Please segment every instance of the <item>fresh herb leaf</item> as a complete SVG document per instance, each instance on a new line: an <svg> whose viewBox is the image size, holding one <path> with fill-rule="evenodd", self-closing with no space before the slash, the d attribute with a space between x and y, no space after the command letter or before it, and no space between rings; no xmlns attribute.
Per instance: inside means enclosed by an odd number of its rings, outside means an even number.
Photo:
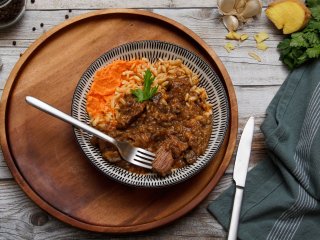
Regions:
<svg viewBox="0 0 320 240"><path fill-rule="evenodd" d="M317 33L315 32L308 32L304 34L304 39L306 39L309 43L311 45L320 45L320 38L319 38Z"/></svg>
<svg viewBox="0 0 320 240"><path fill-rule="evenodd" d="M316 58L320 58L320 0L307 0L306 3L309 8L310 8L312 15L310 20L306 27L302 31L294 33L280 42L277 47L280 53L280 60L285 64L291 69L293 69L306 62Z"/></svg>
<svg viewBox="0 0 320 240"><path fill-rule="evenodd" d="M318 32L316 31L320 32L320 20L318 21L314 20L310 20L310 21L304 31L307 32Z"/></svg>
<svg viewBox="0 0 320 240"><path fill-rule="evenodd" d="M150 88L155 78L153 77L151 72L150 69L147 69L144 75L144 85L143 90L139 89L132 90L131 93L136 96L136 98L138 102L142 102L150 99L155 95L158 89L158 86Z"/></svg>
<svg viewBox="0 0 320 240"><path fill-rule="evenodd" d="M318 4L319 5L310 8L311 13L314 19L316 20L320 20L320 0Z"/></svg>
<svg viewBox="0 0 320 240"><path fill-rule="evenodd" d="M320 5L320 0L307 0L306 3L309 8L312 8L317 6Z"/></svg>
<svg viewBox="0 0 320 240"><path fill-rule="evenodd" d="M309 45L307 41L304 37L304 34L301 32L297 32L299 33L295 33L291 35L292 39L290 43L290 47L308 47Z"/></svg>
<svg viewBox="0 0 320 240"><path fill-rule="evenodd" d="M143 102L144 100L144 92L140 89L134 89L136 90L132 90L132 94L136 96L138 102Z"/></svg>
<svg viewBox="0 0 320 240"><path fill-rule="evenodd" d="M320 46L316 46L312 48L308 48L306 51L307 54L309 58L318 58L320 55Z"/></svg>

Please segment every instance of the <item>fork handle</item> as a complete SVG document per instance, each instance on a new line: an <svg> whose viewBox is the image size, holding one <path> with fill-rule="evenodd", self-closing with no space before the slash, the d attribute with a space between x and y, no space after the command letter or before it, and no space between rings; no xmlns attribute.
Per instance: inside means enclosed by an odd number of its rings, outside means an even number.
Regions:
<svg viewBox="0 0 320 240"><path fill-rule="evenodd" d="M53 116L70 124L74 126L92 134L97 137L102 139L117 146L117 141L113 138L82 122L74 118L69 115L64 113L57 109L47 104L36 98L29 96L26 97L26 102L38 109Z"/></svg>

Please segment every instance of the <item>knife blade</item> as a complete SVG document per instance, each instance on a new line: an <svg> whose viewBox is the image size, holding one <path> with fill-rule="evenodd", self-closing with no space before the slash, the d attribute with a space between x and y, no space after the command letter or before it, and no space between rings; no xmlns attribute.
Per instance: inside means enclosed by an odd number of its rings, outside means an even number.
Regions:
<svg viewBox="0 0 320 240"><path fill-rule="evenodd" d="M247 173L250 157L252 140L253 136L254 126L254 117L250 117L245 126L242 134L240 140L237 152L236 157L234 168L233 177L234 183L235 181L236 188L233 205L231 218L230 225L229 229L228 240L233 240L237 239L237 235L239 220L242 201L243 195Z"/></svg>

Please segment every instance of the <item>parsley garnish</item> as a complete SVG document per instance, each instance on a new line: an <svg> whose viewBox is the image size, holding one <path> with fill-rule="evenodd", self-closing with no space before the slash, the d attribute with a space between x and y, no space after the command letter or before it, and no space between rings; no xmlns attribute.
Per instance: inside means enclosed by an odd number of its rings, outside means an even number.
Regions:
<svg viewBox="0 0 320 240"><path fill-rule="evenodd" d="M154 76L153 78L151 71L148 69L147 69L144 75L144 85L143 90L139 89L132 90L131 93L136 96L136 98L138 102L142 102L148 100L153 97L156 93L158 89L158 86L151 88L151 86L155 78Z"/></svg>
<svg viewBox="0 0 320 240"><path fill-rule="evenodd" d="M280 52L280 60L284 63L291 69L292 69L306 62L311 59L320 58L320 0L307 0L306 2L312 14L312 16L307 26L303 30L299 32L293 33L287 38L280 42L277 47Z"/></svg>

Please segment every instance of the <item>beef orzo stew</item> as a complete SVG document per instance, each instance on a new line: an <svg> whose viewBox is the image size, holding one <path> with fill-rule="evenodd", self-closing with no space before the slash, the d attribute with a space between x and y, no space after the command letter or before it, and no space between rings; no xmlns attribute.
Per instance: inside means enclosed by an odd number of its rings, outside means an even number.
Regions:
<svg viewBox="0 0 320 240"><path fill-rule="evenodd" d="M127 61L119 60L99 69L95 74L93 83L87 96L87 111L89 115L91 125L118 140L128 142L135 146L143 148L156 153L156 157L153 163L153 171L162 176L170 174L172 169L181 168L196 161L198 156L202 155L207 148L212 129L212 108L208 101L208 97L205 89L198 86L198 76L182 63L181 59L171 60L164 60L160 59L151 64L148 59L144 59ZM95 137L90 141L98 147L103 157L108 161L132 172L139 173L148 173L148 170L132 165L122 159L114 146Z"/></svg>

